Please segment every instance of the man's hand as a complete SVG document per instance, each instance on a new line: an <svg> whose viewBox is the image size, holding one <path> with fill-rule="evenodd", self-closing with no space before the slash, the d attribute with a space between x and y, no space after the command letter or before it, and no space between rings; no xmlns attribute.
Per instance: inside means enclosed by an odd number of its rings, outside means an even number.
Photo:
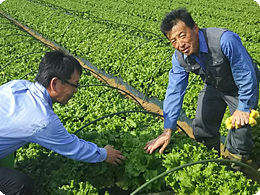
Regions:
<svg viewBox="0 0 260 195"><path fill-rule="evenodd" d="M108 163L115 165L121 164L123 163L122 160L125 160L124 156L123 156L121 151L114 149L114 147L109 145L107 145L103 148L105 148L107 152L107 157L105 161Z"/></svg>
<svg viewBox="0 0 260 195"><path fill-rule="evenodd" d="M150 141L146 143L146 147L145 145L144 150L146 150L147 153L152 154L152 152L160 146L162 146L160 150L158 151L161 153L163 153L164 150L170 142L171 138L171 134L172 130L170 129L165 129L163 133L158 137L157 138Z"/></svg>
<svg viewBox="0 0 260 195"><path fill-rule="evenodd" d="M235 122L237 125L239 129L240 127L246 125L244 124L249 124L249 119L250 113L246 112L243 112L236 109L232 116L233 116L232 121L232 125L233 129L235 126Z"/></svg>

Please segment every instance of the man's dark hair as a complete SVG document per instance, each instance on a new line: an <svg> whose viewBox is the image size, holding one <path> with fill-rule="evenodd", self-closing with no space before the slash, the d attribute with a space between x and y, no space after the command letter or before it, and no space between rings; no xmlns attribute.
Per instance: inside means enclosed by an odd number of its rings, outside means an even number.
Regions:
<svg viewBox="0 0 260 195"><path fill-rule="evenodd" d="M191 30L194 27L195 23L190 14L185 8L179 8L175 10L173 10L169 13L166 14L161 24L161 26L160 28L162 33L167 37L166 35L170 30L171 32L172 27L176 25L179 20L183 21Z"/></svg>
<svg viewBox="0 0 260 195"><path fill-rule="evenodd" d="M78 61L78 60L73 57L73 56L65 54L63 51L55 50L56 51L47 52L42 59L39 65L38 73L37 74L35 80L37 82L44 86L46 88L47 88L50 82L53 77L57 77L60 79L67 80L71 79L71 77L75 70L77 70L81 76L82 72L82 67Z"/></svg>

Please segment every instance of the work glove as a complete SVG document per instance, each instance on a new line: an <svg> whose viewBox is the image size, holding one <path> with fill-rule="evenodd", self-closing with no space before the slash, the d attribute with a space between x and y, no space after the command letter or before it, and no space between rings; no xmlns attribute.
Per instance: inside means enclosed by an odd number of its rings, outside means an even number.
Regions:
<svg viewBox="0 0 260 195"><path fill-rule="evenodd" d="M255 119L259 117L259 112L255 110L252 109L250 113L249 120L249 125L253 127L253 126L257 124L257 121ZM231 117L227 118L225 122L227 129L232 129L232 122L233 116L229 116ZM238 129L238 126L235 122L235 128Z"/></svg>

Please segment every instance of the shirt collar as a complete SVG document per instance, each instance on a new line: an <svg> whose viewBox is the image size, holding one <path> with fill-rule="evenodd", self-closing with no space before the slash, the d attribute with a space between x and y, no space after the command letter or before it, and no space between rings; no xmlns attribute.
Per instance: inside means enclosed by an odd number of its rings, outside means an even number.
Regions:
<svg viewBox="0 0 260 195"><path fill-rule="evenodd" d="M49 93L46 88L41 85L40 83L36 82L35 85L38 91L39 89L41 92L42 98L47 100L48 104L52 107L52 100L49 94Z"/></svg>
<svg viewBox="0 0 260 195"><path fill-rule="evenodd" d="M200 48L200 52L207 53L208 53L208 47L203 33L200 29L199 32L199 43L200 47L198 48ZM184 54L184 58L185 60L188 56ZM194 55L193 53L191 56Z"/></svg>

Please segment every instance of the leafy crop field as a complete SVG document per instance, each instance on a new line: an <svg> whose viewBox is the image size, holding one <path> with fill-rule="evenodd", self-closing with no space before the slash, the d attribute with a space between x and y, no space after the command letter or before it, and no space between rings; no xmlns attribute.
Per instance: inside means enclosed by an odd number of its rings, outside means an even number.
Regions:
<svg viewBox="0 0 260 195"><path fill-rule="evenodd" d="M45 52L52 50L4 17L5 13L45 38L59 45L75 56L86 59L92 63L98 69L121 79L142 93L149 98L155 97L163 101L168 79L168 72L171 67L171 57L174 51L165 38L159 31L160 22L166 12L178 7L186 7L191 13L197 23L201 28L214 26L228 28L239 34L243 43L256 62L260 67L260 39L259 20L260 6L253 0L222 1L213 1L199 0L195 2L188 0L183 1L123 0L114 1L96 0L5 0L0 6L0 76L0 84L16 79L25 79L33 81L36 74L38 65ZM28 144L17 151L16 162L16 168L29 174L35 181L35 195L81 194L129 194L146 182L164 172L185 164L197 161L217 158L216 154L189 138L178 133L173 134L171 143L164 154L147 155L143 150L145 143L160 134L163 130L163 120L159 118L157 113L147 112L139 105L121 95L116 89L109 87L92 75L90 71L85 68L80 82L83 86L69 103L64 106L55 104L54 109L70 133L74 133L81 138L95 143L101 147L110 144L121 150L126 158L126 162L118 167L114 167L105 163L91 164L70 160L35 144ZM240 172L231 172L224 163L209 162L204 164L193 165L171 173L164 177L158 179L141 190L141 193L158 192L163 194L168 192L178 194L224 194L255 194L260 188L259 184L246 177ZM197 95L202 86L201 81L195 75L191 75L183 108L187 116L192 119L195 115ZM255 146L254 155L259 159L260 153L260 134L258 125L253 130ZM220 132L224 135L227 133L223 125ZM225 118L229 116L227 111Z"/></svg>

